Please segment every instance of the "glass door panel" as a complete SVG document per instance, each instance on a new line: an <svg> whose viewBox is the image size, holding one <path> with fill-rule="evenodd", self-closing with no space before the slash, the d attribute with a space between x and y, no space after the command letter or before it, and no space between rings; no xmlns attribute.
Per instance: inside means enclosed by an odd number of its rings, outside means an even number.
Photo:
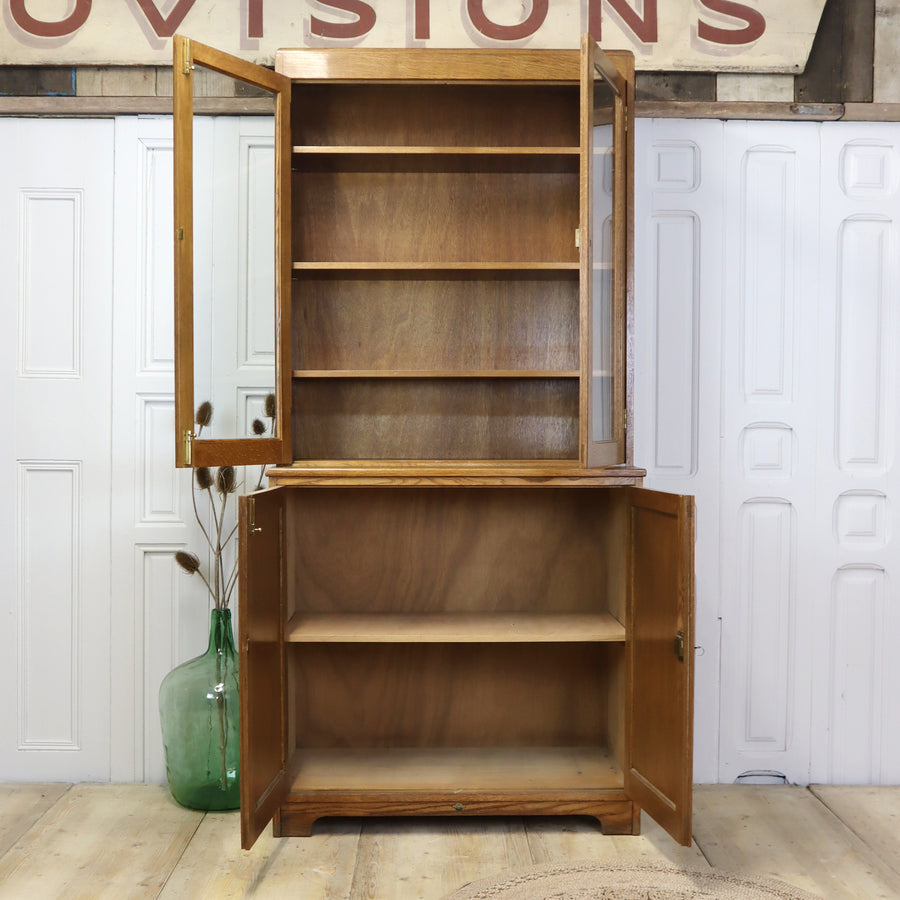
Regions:
<svg viewBox="0 0 900 900"><path fill-rule="evenodd" d="M288 198L282 184L285 157L279 135L287 132L288 79L188 40L175 38L176 293L176 453L178 465L231 465L290 461L289 394L281 374L289 330L279 294L290 281L283 217ZM222 101L206 101L198 94L204 80L196 76L203 67L213 72L204 81L213 85L216 96L236 97L254 115L214 114Z"/></svg>
<svg viewBox="0 0 900 900"><path fill-rule="evenodd" d="M630 118L631 70L624 55L621 60L625 72L619 70L618 54L605 54L592 42L587 42L584 52L583 103L591 105L583 120L582 151L588 158L590 188L588 192L590 240L584 251L583 290L590 299L586 316L589 326L585 382L587 424L585 430L585 460L588 467L602 467L626 463L626 358L627 294L629 287L628 249L631 228L630 145L627 128Z"/></svg>

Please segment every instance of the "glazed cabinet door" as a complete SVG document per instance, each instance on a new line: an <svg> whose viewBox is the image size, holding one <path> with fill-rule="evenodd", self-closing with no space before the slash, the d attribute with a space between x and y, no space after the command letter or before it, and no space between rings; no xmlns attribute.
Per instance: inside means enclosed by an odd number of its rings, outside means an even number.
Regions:
<svg viewBox="0 0 900 900"><path fill-rule="evenodd" d="M632 241L634 57L626 53L605 53L587 36L582 46L581 121L582 208L579 235L581 247L582 345L582 442L584 463L590 468L622 464L631 459L626 446L627 383L627 325L631 284L629 254Z"/></svg>
<svg viewBox="0 0 900 900"><path fill-rule="evenodd" d="M286 796L288 785L286 678L284 647L284 489L275 488L239 498L239 654L241 802L241 828L242 848L249 849L267 825Z"/></svg>
<svg viewBox="0 0 900 900"><path fill-rule="evenodd" d="M175 367L176 465L183 466L247 465L290 461L290 295L289 214L290 143L289 130L290 79L178 35L174 40L174 159ZM235 97L247 95L244 105L255 117L243 117L240 135L231 126L240 120L233 116L214 116L218 106L195 95L195 79L204 68L233 80Z"/></svg>
<svg viewBox="0 0 900 900"><path fill-rule="evenodd" d="M693 677L693 498L636 488L631 490L630 526L631 546L629 605L630 632L627 642L627 739L625 787L629 796L680 843L691 845Z"/></svg>

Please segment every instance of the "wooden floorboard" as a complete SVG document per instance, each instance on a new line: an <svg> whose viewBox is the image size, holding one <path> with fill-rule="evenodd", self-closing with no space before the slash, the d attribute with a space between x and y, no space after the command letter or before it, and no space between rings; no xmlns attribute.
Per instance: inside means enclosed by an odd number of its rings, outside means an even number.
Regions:
<svg viewBox="0 0 900 900"><path fill-rule="evenodd" d="M836 786L816 785L809 788L814 795L867 845L879 859L900 876L900 786L881 787L861 786Z"/></svg>
<svg viewBox="0 0 900 900"><path fill-rule="evenodd" d="M205 817L174 871L168 879L160 895L165 900L180 898L215 898L219 900L249 896L263 900L288 897L342 900L349 899L361 827L359 820L340 820L318 823L312 837L301 839L279 839L273 837L270 829L263 833L250 851L241 851L239 813L209 813Z"/></svg>
<svg viewBox="0 0 900 900"><path fill-rule="evenodd" d="M163 787L143 785L0 784L0 899L57 897L126 898L320 898L330 900L438 900L471 881L541 865L588 860L665 862L695 868L712 867L749 874L774 876L830 900L895 900L900 897L900 788L741 786L701 786L694 791L694 846L683 849L645 815L640 836L603 836L596 822L585 818L344 819L318 821L311 838L273 838L269 829L249 852L240 850L238 814L201 814L179 808Z"/></svg>
<svg viewBox="0 0 900 900"><path fill-rule="evenodd" d="M71 785L66 783L18 783L16 784L0 784L0 858L70 789Z"/></svg>
<svg viewBox="0 0 900 900"><path fill-rule="evenodd" d="M895 872L808 789L788 786L733 786L714 785L694 787L694 837L712 867L750 874L773 876L830 900L896 900L900 895L900 880Z"/></svg>
<svg viewBox="0 0 900 900"><path fill-rule="evenodd" d="M500 873L528 868L534 864L521 818L471 818L453 819L372 819L364 823L350 896L351 900L433 900L437 900L468 883Z"/></svg>
<svg viewBox="0 0 900 900"><path fill-rule="evenodd" d="M167 878L174 869L195 832L203 814L178 807L164 787L139 785L81 784L70 788L0 859L0 896L14 898L140 898L157 896Z"/></svg>

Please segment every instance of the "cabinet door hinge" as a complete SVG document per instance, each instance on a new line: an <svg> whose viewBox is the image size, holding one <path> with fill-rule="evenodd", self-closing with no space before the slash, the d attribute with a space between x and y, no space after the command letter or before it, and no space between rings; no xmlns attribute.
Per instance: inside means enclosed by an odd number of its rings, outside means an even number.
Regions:
<svg viewBox="0 0 900 900"><path fill-rule="evenodd" d="M581 229L576 227L575 232L575 248L580 250L581 244Z"/></svg>
<svg viewBox="0 0 900 900"><path fill-rule="evenodd" d="M679 661L684 661L685 655L685 636L683 631L679 629L674 639L674 649Z"/></svg>
<svg viewBox="0 0 900 900"><path fill-rule="evenodd" d="M184 39L182 46L183 50L183 56L181 61L182 73L184 75L190 75L193 68L192 59L190 39Z"/></svg>
<svg viewBox="0 0 900 900"><path fill-rule="evenodd" d="M183 435L183 447L185 463L188 467L192 465L192 444L194 437L192 430L186 430Z"/></svg>
<svg viewBox="0 0 900 900"><path fill-rule="evenodd" d="M263 529L255 524L255 498L251 497L250 496L248 506L249 520L248 524L249 534L255 534L262 533Z"/></svg>

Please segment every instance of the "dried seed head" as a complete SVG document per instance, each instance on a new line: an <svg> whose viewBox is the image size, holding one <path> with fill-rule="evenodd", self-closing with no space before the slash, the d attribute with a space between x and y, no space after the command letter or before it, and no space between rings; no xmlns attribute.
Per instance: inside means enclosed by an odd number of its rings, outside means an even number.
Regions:
<svg viewBox="0 0 900 900"><path fill-rule="evenodd" d="M195 554L185 551L176 551L175 556L175 561L183 570L189 574L195 574L199 569L200 563L198 558Z"/></svg>
<svg viewBox="0 0 900 900"><path fill-rule="evenodd" d="M266 431L266 427L262 420L258 418L253 420L252 427L253 434L258 436L264 434Z"/></svg>
<svg viewBox="0 0 900 900"><path fill-rule="evenodd" d="M265 399L265 415L269 418L275 418L276 414L276 398L274 393L268 393Z"/></svg>
<svg viewBox="0 0 900 900"><path fill-rule="evenodd" d="M208 467L202 467L195 470L195 478L197 486L200 490L208 490L213 484L213 476Z"/></svg>
<svg viewBox="0 0 900 900"><path fill-rule="evenodd" d="M235 470L233 466L225 466L218 469L216 477L216 489L221 494L228 494L233 492L236 488L236 481Z"/></svg>
<svg viewBox="0 0 900 900"><path fill-rule="evenodd" d="M212 404L208 401L204 401L197 409L195 415L195 423L200 426L203 427L210 425L213 412Z"/></svg>

